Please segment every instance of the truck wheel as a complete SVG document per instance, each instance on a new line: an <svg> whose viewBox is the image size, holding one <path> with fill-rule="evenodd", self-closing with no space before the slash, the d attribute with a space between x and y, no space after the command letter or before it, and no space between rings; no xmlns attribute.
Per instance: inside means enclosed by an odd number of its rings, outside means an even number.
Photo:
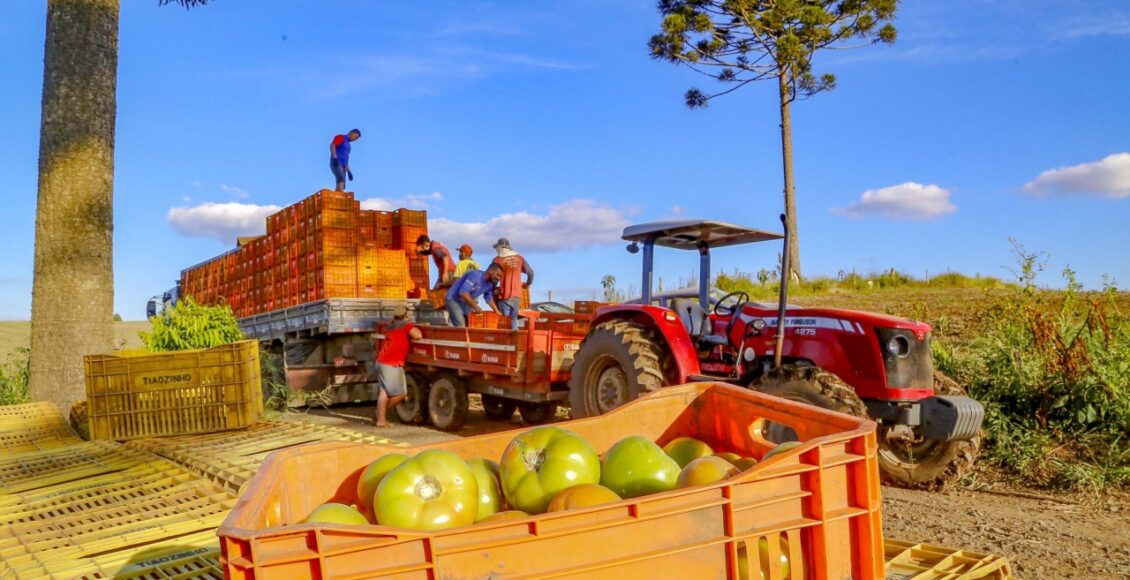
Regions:
<svg viewBox="0 0 1130 580"><path fill-rule="evenodd" d="M969 440L949 441L928 440L921 437L915 428L913 438L889 439L887 435L890 428L880 425L877 434L879 446L878 461L880 474L884 482L895 486L922 490L941 491L958 482L971 468L979 453L983 432L979 432L975 437ZM965 389L944 374L934 371L934 388L937 395L967 395Z"/></svg>
<svg viewBox="0 0 1130 580"><path fill-rule="evenodd" d="M853 388L844 382L834 374L815 367L787 365L768 373L759 379L753 386L757 391L789 400L799 402L859 417L868 417L866 407ZM796 432L790 427L773 422L767 422L763 435L767 440L777 443L798 440Z"/></svg>
<svg viewBox="0 0 1130 580"><path fill-rule="evenodd" d="M428 415L433 426L444 431L457 431L463 426L468 412L468 399L466 387L458 377L448 374L443 374L434 380L429 388L428 409Z"/></svg>
<svg viewBox="0 0 1130 580"><path fill-rule="evenodd" d="M637 398L640 394L658 389L665 383L661 360L662 350L651 338L647 329L635 323L620 321L603 322L593 329L583 341L575 357L569 381L571 412L574 419L603 414Z"/></svg>
<svg viewBox="0 0 1130 580"><path fill-rule="evenodd" d="M508 420L512 417L514 412L517 407L517 401L497 396L487 395L483 394L481 398L485 416L489 419L497 421Z"/></svg>
<svg viewBox="0 0 1130 580"><path fill-rule="evenodd" d="M395 407L395 411L400 421L405 424L421 424L426 422L428 418L427 406L428 400L427 378L417 373L406 373L407 397Z"/></svg>
<svg viewBox="0 0 1130 580"><path fill-rule="evenodd" d="M528 424L535 425L547 422L556 416L557 403L544 403L522 402L518 404L518 409L523 420Z"/></svg>

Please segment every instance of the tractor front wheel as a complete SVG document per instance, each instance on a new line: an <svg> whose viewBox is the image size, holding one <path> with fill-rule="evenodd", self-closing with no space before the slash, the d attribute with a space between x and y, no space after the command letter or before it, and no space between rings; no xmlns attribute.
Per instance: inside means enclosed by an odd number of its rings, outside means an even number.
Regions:
<svg viewBox="0 0 1130 580"><path fill-rule="evenodd" d="M604 414L635 399L642 394L660 388L665 382L662 366L662 351L645 327L626 321L609 321L596 326L583 341L575 357L569 382L571 413L574 419Z"/></svg>
<svg viewBox="0 0 1130 580"><path fill-rule="evenodd" d="M945 441L930 440L921 437L919 429L914 428L910 437L890 437L892 428L880 426L877 433L879 446L878 460L880 473L884 482L895 486L913 489L940 491L948 488L960 480L971 468L979 452L983 433L979 432L974 438L967 440ZM966 390L944 374L934 371L934 386L936 395L966 396Z"/></svg>
<svg viewBox="0 0 1130 580"><path fill-rule="evenodd" d="M490 420L498 421L509 420L513 415L519 404L515 400L497 396L482 394L481 398L484 414Z"/></svg>
<svg viewBox="0 0 1130 580"><path fill-rule="evenodd" d="M837 375L811 366L784 366L779 369L769 372L752 385L755 390L789 400L803 403L859 417L868 417L866 407L853 388L840 379ZM773 422L767 422L763 435L767 440L777 443L798 440L797 434L791 427Z"/></svg>

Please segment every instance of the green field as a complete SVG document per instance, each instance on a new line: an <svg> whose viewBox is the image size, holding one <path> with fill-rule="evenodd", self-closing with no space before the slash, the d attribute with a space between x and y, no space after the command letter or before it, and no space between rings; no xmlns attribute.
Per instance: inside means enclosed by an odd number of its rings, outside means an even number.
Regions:
<svg viewBox="0 0 1130 580"><path fill-rule="evenodd" d="M29 346L30 334L30 321L0 321L0 361L8 354L19 348L25 348ZM142 348L142 343L137 333L142 330L149 330L150 324L146 321L127 321L123 322L115 322L115 346L119 348Z"/></svg>

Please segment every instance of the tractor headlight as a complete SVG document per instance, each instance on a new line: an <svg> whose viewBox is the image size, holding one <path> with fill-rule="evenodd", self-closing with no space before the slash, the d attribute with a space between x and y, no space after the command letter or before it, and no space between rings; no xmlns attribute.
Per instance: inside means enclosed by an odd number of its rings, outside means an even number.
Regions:
<svg viewBox="0 0 1130 580"><path fill-rule="evenodd" d="M763 319L754 319L751 323L753 329L759 332L765 328L766 324Z"/></svg>
<svg viewBox="0 0 1130 580"><path fill-rule="evenodd" d="M905 336L901 335L895 335L890 337L886 343L886 348L889 353L899 358L904 358L910 354L911 346L909 339Z"/></svg>

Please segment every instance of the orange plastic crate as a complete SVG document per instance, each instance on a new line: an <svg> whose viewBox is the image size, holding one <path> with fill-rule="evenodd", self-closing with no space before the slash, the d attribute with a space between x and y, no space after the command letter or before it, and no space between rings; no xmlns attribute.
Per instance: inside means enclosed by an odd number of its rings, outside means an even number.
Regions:
<svg viewBox="0 0 1130 580"><path fill-rule="evenodd" d="M759 539L767 539L770 562L779 558L786 538L792 579L883 578L884 561L874 423L727 385L700 383L662 389L601 417L577 420L559 425L581 434L601 453L628 435L642 435L663 444L678 436L694 436L717 448L761 458L771 446L761 434L769 421L792 427L803 443L724 482L656 494L599 506L433 532L411 531L387 527L299 524L314 508L327 501L351 503L359 474L374 459L402 448L341 442L312 444L270 454L219 530L224 570L230 579L311 577L420 578L557 577L594 578L656 577L687 578L759 578ZM478 457L497 458L516 433L512 431L454 440L407 449L410 454L433 448L448 449L467 459ZM748 569L739 574L738 550L746 546ZM769 566L768 580L781 580L780 569Z"/></svg>

